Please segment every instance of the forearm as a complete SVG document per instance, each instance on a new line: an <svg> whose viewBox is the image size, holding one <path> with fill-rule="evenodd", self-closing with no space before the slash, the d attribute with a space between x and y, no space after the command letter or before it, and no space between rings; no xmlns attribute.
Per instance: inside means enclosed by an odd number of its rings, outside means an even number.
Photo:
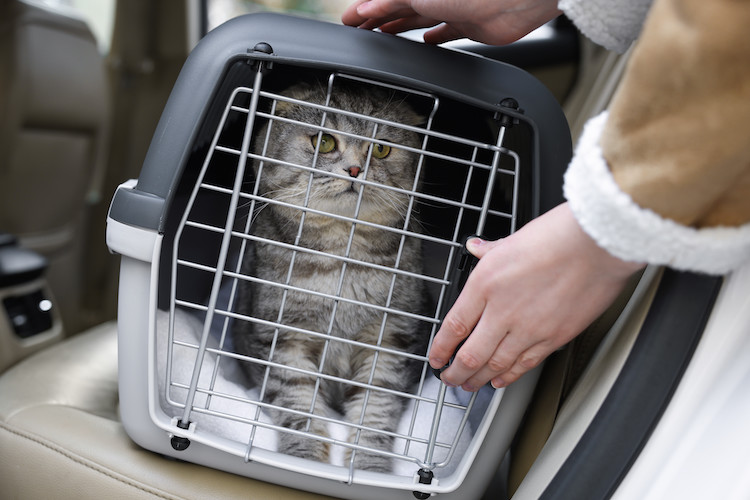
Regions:
<svg viewBox="0 0 750 500"><path fill-rule="evenodd" d="M698 227L741 225L750 221L750 142L747 132L750 121L750 37L746 34L750 20L750 1L657 0L632 55L624 78L610 106L610 115L600 141L604 155L618 184L639 205L682 224Z"/></svg>
<svg viewBox="0 0 750 500"><path fill-rule="evenodd" d="M565 175L564 192L571 210L583 230L600 246L616 257L628 261L670 266L676 269L696 271L713 274L724 274L742 265L750 256L750 223L737 227L709 227L700 229L680 224L636 203L616 182L603 156L599 140L607 115L603 114L589 122L578 144L575 155Z"/></svg>
<svg viewBox="0 0 750 500"><path fill-rule="evenodd" d="M750 19L750 2L717 1L704 4L697 1L657 0L628 66L625 77L612 102L608 118L603 116L589 122L566 175L565 190L572 211L583 228L597 243L619 258L671 266L675 268L719 274L728 272L745 263L750 255L750 147L746 131L750 116L750 42L744 31Z"/></svg>

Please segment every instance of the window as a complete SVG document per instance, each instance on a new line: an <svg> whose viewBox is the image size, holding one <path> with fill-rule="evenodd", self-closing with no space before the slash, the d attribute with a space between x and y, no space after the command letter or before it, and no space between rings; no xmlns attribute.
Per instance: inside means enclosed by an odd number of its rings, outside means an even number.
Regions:
<svg viewBox="0 0 750 500"><path fill-rule="evenodd" d="M245 14L257 12L282 12L307 17L312 17L335 22L339 22L341 15L345 9L354 0L216 0L206 0L207 22L207 29L211 30L229 19Z"/></svg>

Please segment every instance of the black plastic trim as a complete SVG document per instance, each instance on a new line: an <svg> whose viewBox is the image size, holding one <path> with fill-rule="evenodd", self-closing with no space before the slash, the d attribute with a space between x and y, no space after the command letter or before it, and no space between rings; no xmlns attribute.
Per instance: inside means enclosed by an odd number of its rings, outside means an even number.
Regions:
<svg viewBox="0 0 750 500"><path fill-rule="evenodd" d="M597 414L575 448L541 496L542 500L597 500L610 498L638 456L664 412L690 361L703 332L722 282L723 278L669 270L665 270L653 301L640 332L621 372Z"/></svg>

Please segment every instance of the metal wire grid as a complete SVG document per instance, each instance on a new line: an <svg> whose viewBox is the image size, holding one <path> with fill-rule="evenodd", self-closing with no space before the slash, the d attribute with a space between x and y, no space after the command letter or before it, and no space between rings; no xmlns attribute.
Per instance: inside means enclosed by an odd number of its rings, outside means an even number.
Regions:
<svg viewBox="0 0 750 500"><path fill-rule="evenodd" d="M297 100L264 90L262 86L263 72L259 70L252 88L237 87L228 101L177 231L173 248L167 374L167 403L183 412L177 426L186 429L195 413L252 425L244 449L244 459L253 459L254 439L258 428L292 433L352 449L352 459L348 465L348 481L355 482L353 455L360 449L413 463L417 469L438 470L450 462L458 440L466 425L476 398L476 393L465 404L445 401L444 392L438 397L422 395L426 380L431 376L425 353L408 353L334 336L330 332L311 331L284 324L241 315L232 311L239 281L248 280L279 288L286 294L291 291L305 293L333 300L334 304L347 303L376 310L383 315L383 326L388 315L406 315L431 325L430 343L440 323L439 315L449 282L448 278L456 252L462 245L459 229L466 213L478 213L482 227L488 218L508 219L512 233L515 229L518 188L519 155L502 147L502 132L498 133L496 145L433 131L433 120L440 107L440 99L435 95L346 75L330 74L328 88L329 99L337 80L344 79L391 88L432 102L431 113L424 127L415 127ZM305 417L344 425L356 430L384 433L405 443L401 452L383 450L281 427L260 419L262 410L272 408L263 399L265 379L258 399L241 398L216 391L215 386L221 361L232 359L296 371L317 377L363 388L368 395L373 391L390 391L384 388L281 365L272 360L254 359L239 355L227 347L229 330L233 321L247 321L266 324L275 328L298 332L326 341L347 343L379 353L385 352L418 360L423 364L420 380L413 393L396 393L414 403L415 408L407 434L368 428L360 422L343 422L329 416L306 413ZM269 199L259 195L257 181L248 192L245 181L248 161L282 163L250 151L257 118L273 121L288 120L274 113L278 101L313 107L323 112L321 125L303 124L322 133L334 132L372 143L378 126L388 125L418 132L424 138L420 149L412 149L420 158L412 189L407 190L381 185L373 181L331 173L325 174L381 189L390 189L408 196L409 202L404 226L396 228ZM322 254L341 263L343 276L348 265L356 264L389 272L392 276L391 293L397 276L408 276L421 280L439 291L430 316L389 308L390 298L385 306L295 287L287 283L268 282L239 272L247 244L259 241L300 253ZM350 247L355 225L366 225L401 236L401 248L394 267L381 266L343 256L327 254L299 246L260 238L252 234L252 216L247 216L243 229L237 221L238 207L249 206L250 215L262 203L272 203L300 210L302 214L301 230L306 214L315 213L351 223ZM445 161L465 170L466 175L460 199L447 199L417 189L424 165L431 159ZM469 187L476 172L491 172L491 179L512 186L511 211L490 210L468 200ZM421 239L426 244L443 249L443 265L433 274L415 274L397 268L406 237ZM457 214L451 239L409 230L417 203L434 204L453 208ZM185 259L179 255L185 229L221 236L220 252L215 264ZM210 293L205 303L181 299L177 284L181 271L190 269L212 274ZM192 213L196 199L206 192L223 194L230 199L223 226L204 223ZM178 340L175 334L174 318L177 307L203 315L203 329L198 343ZM374 131L370 138L326 127L327 113L337 113L372 122ZM236 158L233 186L214 184L206 180L217 152ZM173 350L177 347L195 350L195 359L190 384L172 379ZM436 440L439 419L445 407L463 414L451 441ZM231 115L244 116L245 123L240 144L223 144L220 139ZM416 436L415 429L424 423L415 421L420 404L434 410L429 438ZM211 409L211 398L225 398L247 405L247 412L227 413ZM452 156L430 150L434 141L449 141L471 151L467 157ZM313 165L283 164L287 168L319 173ZM211 369L210 383L199 384L201 370ZM269 112L261 111L259 99L269 99L272 104ZM205 364L206 352L217 357L213 367ZM412 150L407 146L377 140L381 144ZM239 241L239 256L234 262L231 253ZM228 302L220 300L221 289L229 291ZM218 347L209 347L211 336L218 337ZM205 397L205 404L196 404L197 393ZM501 157L513 166L500 169ZM174 389L187 397L173 397ZM441 459L436 461L436 450L442 450ZM295 411L287 408L272 407L279 411ZM419 444L420 453L410 452ZM361 188L357 208L358 213L362 195ZM480 160L484 152L489 161Z"/></svg>

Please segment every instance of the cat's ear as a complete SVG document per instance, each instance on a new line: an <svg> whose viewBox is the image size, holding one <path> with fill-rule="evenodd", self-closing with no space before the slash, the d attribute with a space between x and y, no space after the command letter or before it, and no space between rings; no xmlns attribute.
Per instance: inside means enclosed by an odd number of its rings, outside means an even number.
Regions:
<svg viewBox="0 0 750 500"><path fill-rule="evenodd" d="M427 122L427 117L417 112L410 108L408 112L402 121L407 125L419 127L425 126Z"/></svg>
<svg viewBox="0 0 750 500"><path fill-rule="evenodd" d="M280 93L285 96L304 101L309 101L314 92L314 88L309 82L304 82L295 84ZM278 114L283 115L288 115L295 104L283 101L278 101L276 109Z"/></svg>

